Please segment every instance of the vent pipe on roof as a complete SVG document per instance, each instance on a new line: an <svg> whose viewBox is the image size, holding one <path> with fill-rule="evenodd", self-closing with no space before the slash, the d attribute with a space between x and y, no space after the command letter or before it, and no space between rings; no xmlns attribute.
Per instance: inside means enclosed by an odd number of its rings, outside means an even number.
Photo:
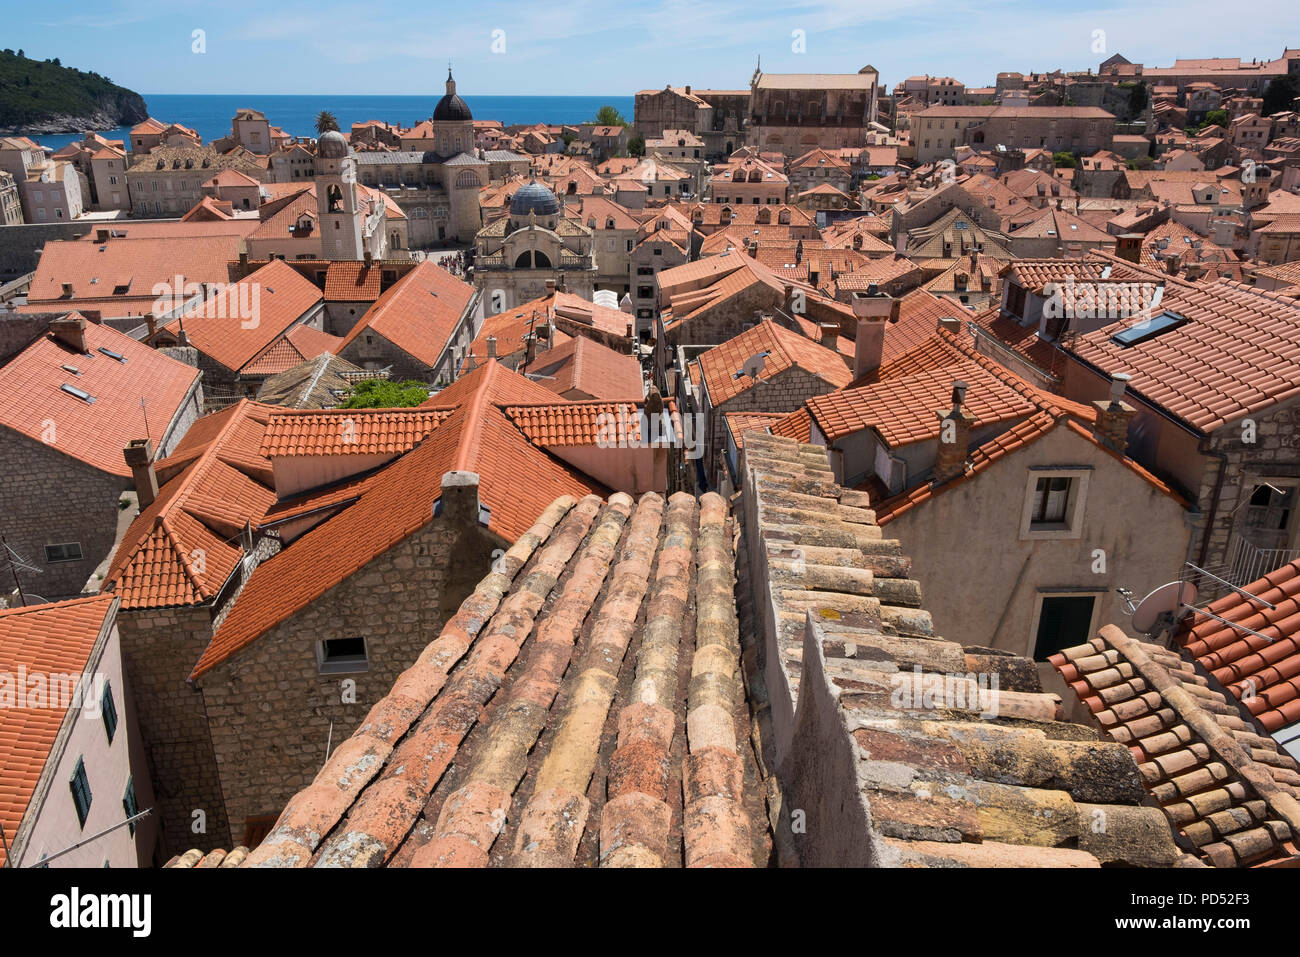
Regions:
<svg viewBox="0 0 1300 957"><path fill-rule="evenodd" d="M140 511L144 511L155 501L159 490L156 473L153 462L154 458L154 448L150 439L135 439L129 441L124 450L124 460L131 469Z"/></svg>

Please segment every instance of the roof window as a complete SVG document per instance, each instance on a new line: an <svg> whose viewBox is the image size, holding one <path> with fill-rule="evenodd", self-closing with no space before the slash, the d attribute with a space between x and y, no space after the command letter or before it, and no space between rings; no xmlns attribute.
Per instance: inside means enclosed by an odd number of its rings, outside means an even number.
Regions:
<svg viewBox="0 0 1300 957"><path fill-rule="evenodd" d="M1181 325L1187 321L1186 317L1171 310L1166 310L1161 313L1111 336L1112 341L1125 348L1144 342Z"/></svg>

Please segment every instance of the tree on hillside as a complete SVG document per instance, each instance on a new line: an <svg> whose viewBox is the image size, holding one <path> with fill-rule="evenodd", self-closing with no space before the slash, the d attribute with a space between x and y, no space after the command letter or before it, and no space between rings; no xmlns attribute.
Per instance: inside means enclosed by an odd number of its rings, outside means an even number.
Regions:
<svg viewBox="0 0 1300 957"><path fill-rule="evenodd" d="M1229 114L1227 110L1221 109L1207 111L1205 118L1204 125L1218 125L1227 128L1230 122Z"/></svg>
<svg viewBox="0 0 1300 957"><path fill-rule="evenodd" d="M604 105L599 109L593 122L597 125L604 126L619 126L626 127L630 125L629 123L613 105Z"/></svg>
<svg viewBox="0 0 1300 957"><path fill-rule="evenodd" d="M330 131L339 131L340 129L337 118L331 111L323 110L318 113L315 124L318 135Z"/></svg>
<svg viewBox="0 0 1300 957"><path fill-rule="evenodd" d="M645 152L645 142L643 137L639 136L635 136L628 140L627 151L629 156L640 157L644 156Z"/></svg>
<svg viewBox="0 0 1300 957"><path fill-rule="evenodd" d="M1278 112L1292 110L1292 102L1300 93L1300 83L1294 75L1277 76L1270 82L1264 93L1261 114L1266 117Z"/></svg>
<svg viewBox="0 0 1300 957"><path fill-rule="evenodd" d="M1055 168L1074 168L1078 165L1072 152L1064 151L1062 152L1057 152L1053 154L1053 163Z"/></svg>

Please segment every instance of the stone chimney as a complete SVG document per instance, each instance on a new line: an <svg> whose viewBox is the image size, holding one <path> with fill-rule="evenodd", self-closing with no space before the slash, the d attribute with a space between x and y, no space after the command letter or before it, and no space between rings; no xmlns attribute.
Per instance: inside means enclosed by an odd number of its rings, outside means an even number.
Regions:
<svg viewBox="0 0 1300 957"><path fill-rule="evenodd" d="M898 317L899 301L882 292L875 283L870 283L866 292L854 292L851 301L852 310L856 318L854 376L857 379L876 370L881 365L886 326L889 321Z"/></svg>
<svg viewBox="0 0 1300 957"><path fill-rule="evenodd" d="M147 338L151 338L157 333L158 327L157 319L153 313L146 313L144 318L147 329Z"/></svg>
<svg viewBox="0 0 1300 957"><path fill-rule="evenodd" d="M937 330L941 332L946 332L955 335L960 335L961 329L961 320L955 317L940 317L937 323Z"/></svg>
<svg viewBox="0 0 1300 957"><path fill-rule="evenodd" d="M1105 446L1122 455L1127 452L1129 422L1136 414L1136 409L1123 401L1131 375L1121 373L1112 376L1108 400L1100 400L1093 403L1097 411L1095 421L1098 440Z"/></svg>
<svg viewBox="0 0 1300 957"><path fill-rule="evenodd" d="M495 336L488 336L486 340L487 358L490 360L497 360L497 340Z"/></svg>
<svg viewBox="0 0 1300 957"><path fill-rule="evenodd" d="M370 268L373 264L373 254L368 248L364 252L364 263L366 268Z"/></svg>
<svg viewBox="0 0 1300 957"><path fill-rule="evenodd" d="M80 316L70 316L72 317L50 321L49 330L55 339L77 352L82 353L87 352L85 333L85 319Z"/></svg>
<svg viewBox="0 0 1300 957"><path fill-rule="evenodd" d="M954 381L952 393L953 407L949 410L940 410L936 413L940 421L939 445L932 474L932 485L941 484L965 473L969 445L969 433L973 418L963 408L968 386L964 381Z"/></svg>
<svg viewBox="0 0 1300 957"><path fill-rule="evenodd" d="M159 489L153 462L154 458L154 449L150 439L135 439L129 441L124 450L124 460L131 470L141 512L155 501Z"/></svg>
<svg viewBox="0 0 1300 957"><path fill-rule="evenodd" d="M652 384L646 397L644 409L647 415L656 416L662 413L664 409L664 402L661 394L656 386Z"/></svg>
<svg viewBox="0 0 1300 957"><path fill-rule="evenodd" d="M821 345L833 351L837 350L838 340L840 329L839 325L835 323L819 323Z"/></svg>
<svg viewBox="0 0 1300 957"><path fill-rule="evenodd" d="M455 524L476 525L480 523L479 474L472 472L455 470L443 474L441 481L441 497L439 501L439 514L446 520Z"/></svg>
<svg viewBox="0 0 1300 957"><path fill-rule="evenodd" d="M556 291L556 281L552 278L548 278L545 282L545 288L547 296L553 295Z"/></svg>

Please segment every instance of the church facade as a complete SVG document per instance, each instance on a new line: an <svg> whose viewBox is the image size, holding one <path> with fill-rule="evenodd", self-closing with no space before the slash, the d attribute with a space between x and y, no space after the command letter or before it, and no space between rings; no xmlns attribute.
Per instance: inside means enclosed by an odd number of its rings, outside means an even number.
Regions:
<svg viewBox="0 0 1300 957"><path fill-rule="evenodd" d="M767 74L756 68L751 81L749 132L748 143L761 151L781 152L788 158L798 157L817 147L828 149L864 146L870 125L878 118L878 74L874 67L867 66L855 74Z"/></svg>

